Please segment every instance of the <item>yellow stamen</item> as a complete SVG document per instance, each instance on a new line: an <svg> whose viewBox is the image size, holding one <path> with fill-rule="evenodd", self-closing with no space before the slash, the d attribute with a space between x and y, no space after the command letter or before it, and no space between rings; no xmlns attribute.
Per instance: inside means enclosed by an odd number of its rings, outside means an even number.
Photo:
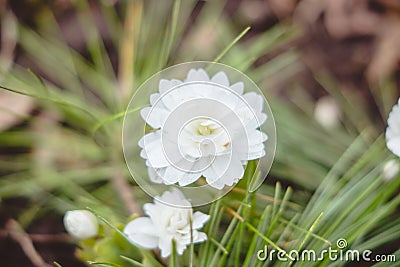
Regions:
<svg viewBox="0 0 400 267"><path fill-rule="evenodd" d="M202 135L210 135L212 133L212 129L209 128L209 126L206 126L200 125L198 129L199 134Z"/></svg>

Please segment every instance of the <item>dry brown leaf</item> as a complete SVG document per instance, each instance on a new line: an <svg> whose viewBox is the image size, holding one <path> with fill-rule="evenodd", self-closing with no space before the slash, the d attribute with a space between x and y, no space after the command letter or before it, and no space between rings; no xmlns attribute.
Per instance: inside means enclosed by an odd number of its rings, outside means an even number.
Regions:
<svg viewBox="0 0 400 267"><path fill-rule="evenodd" d="M396 12L400 12L400 1L398 0L375 0L371 2L375 2L379 4L380 4L385 7L389 10Z"/></svg>
<svg viewBox="0 0 400 267"><path fill-rule="evenodd" d="M368 79L372 82L376 82L385 78L395 71L400 61L400 18L393 18L387 20L385 24L381 28L381 32L376 41L377 43L377 47L376 51L373 56L372 60L368 67L367 74Z"/></svg>
<svg viewBox="0 0 400 267"><path fill-rule="evenodd" d="M6 91L0 89L0 132L12 126L17 124L26 117L27 117L34 106L34 102L31 98ZM16 19L12 12L4 10L1 19L1 34L0 67L0 72L7 72L12 67L17 39L18 35Z"/></svg>
<svg viewBox="0 0 400 267"><path fill-rule="evenodd" d="M297 0L267 0L268 3L271 9L279 19L282 19L287 17L291 15L293 12L296 6L297 2Z"/></svg>
<svg viewBox="0 0 400 267"><path fill-rule="evenodd" d="M0 131L3 131L19 123L27 117L34 107L34 102L32 98L14 93L2 90L0 92Z"/></svg>
<svg viewBox="0 0 400 267"><path fill-rule="evenodd" d="M373 38L376 47L371 57L371 62L367 62L368 66L366 74L369 81L374 82L385 78L395 72L398 67L400 59L400 0L304 0L300 2L295 11L295 20L301 25L310 28L317 23L317 19L323 17L325 26L328 33L333 37L337 39L341 39L360 36L369 36ZM371 5L372 4L379 4L379 7Z"/></svg>
<svg viewBox="0 0 400 267"><path fill-rule="evenodd" d="M261 20L267 15L268 9L268 8L265 3L259 0L248 0L246 1L242 1L239 10L241 18L242 17L251 22L256 22Z"/></svg>
<svg viewBox="0 0 400 267"><path fill-rule="evenodd" d="M325 0L302 0L304 1L300 1L296 8L294 12L294 19L297 23L298 24L303 26L310 25L316 22L317 20L324 11L325 10L327 5L327 1Z"/></svg>
<svg viewBox="0 0 400 267"><path fill-rule="evenodd" d="M193 54L194 55L201 58L211 54L216 54L218 51L218 47L217 43L219 32L221 31L221 27L212 23L206 22L195 26L190 32L188 36L184 39L185 45L181 46L185 48L183 54L191 55L193 58Z"/></svg>
<svg viewBox="0 0 400 267"><path fill-rule="evenodd" d="M0 71L7 71L12 65L14 57L14 53L17 41L18 35L17 24L16 19L13 13L9 11L4 11L4 15L0 13L1 34L0 55Z"/></svg>
<svg viewBox="0 0 400 267"><path fill-rule="evenodd" d="M353 1L345 0L328 0L325 15L325 25L329 33L334 37L340 39L356 35L374 35L379 29L381 21L381 17L368 9L368 2L365 0L359 1L351 0Z"/></svg>

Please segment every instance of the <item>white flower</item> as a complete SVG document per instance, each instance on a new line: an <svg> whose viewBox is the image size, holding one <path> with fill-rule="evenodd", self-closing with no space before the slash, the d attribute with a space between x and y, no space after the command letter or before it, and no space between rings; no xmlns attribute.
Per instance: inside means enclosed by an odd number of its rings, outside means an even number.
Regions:
<svg viewBox="0 0 400 267"><path fill-rule="evenodd" d="M63 222L66 229L69 234L74 237L78 239L85 239L97 236L98 230L98 223L97 219L94 214L86 210L73 210L71 211L67 211L64 216Z"/></svg>
<svg viewBox="0 0 400 267"><path fill-rule="evenodd" d="M264 143L267 139L267 135L258 129L266 121L267 116L263 111L264 97L254 92L244 93L244 82L239 82L231 85L225 72L219 72L210 78L204 69L191 69L183 81L174 79L170 80L161 79L159 85L159 92L151 95L150 100L151 106L141 110L141 114L146 123L152 127L154 131L145 135L139 142L139 146L142 148L141 155L146 161L150 178L154 182L168 185L177 183L181 186L185 186L194 182L201 177L205 178L208 184L215 188L221 189L226 185L231 186L239 181L243 177L244 167L248 161L260 158L266 154Z"/></svg>
<svg viewBox="0 0 400 267"><path fill-rule="evenodd" d="M335 101L332 97L328 96L324 97L323 97L317 101L314 111L314 116L318 123L319 123L326 128L333 128L337 126L340 122L340 117L341 113L340 110Z"/></svg>
<svg viewBox="0 0 400 267"><path fill-rule="evenodd" d="M388 120L388 126L386 130L386 143L389 150L399 157L400 157L400 106L399 108L400 103L400 99L399 98L398 103L398 104L393 106L392 110L389 115Z"/></svg>
<svg viewBox="0 0 400 267"><path fill-rule="evenodd" d="M150 217L140 217L128 223L125 228L124 232L132 243L138 246L148 249L154 249L158 247L161 251L161 257L168 257L171 253L172 245L172 241L175 241L177 253L181 255L188 245L191 244L191 240L195 243L204 242L207 238L207 234L198 231L208 220L210 216L197 211L194 214L191 208L182 208L170 206L162 203L169 203L170 205L187 206L191 204L178 189L174 188L171 192L167 191L163 193L161 197L156 197L154 203L148 203L144 205L144 211ZM192 223L192 232L190 226Z"/></svg>
<svg viewBox="0 0 400 267"><path fill-rule="evenodd" d="M383 177L384 180L388 182L389 181L395 177L399 173L400 169L400 165L396 160L392 159L392 160L387 161L384 165L382 169Z"/></svg>

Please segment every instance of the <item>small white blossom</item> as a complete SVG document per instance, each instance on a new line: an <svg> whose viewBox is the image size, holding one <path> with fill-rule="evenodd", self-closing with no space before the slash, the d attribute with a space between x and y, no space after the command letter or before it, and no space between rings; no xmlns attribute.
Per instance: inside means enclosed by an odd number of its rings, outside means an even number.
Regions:
<svg viewBox="0 0 400 267"><path fill-rule="evenodd" d="M386 143L389 150L399 157L400 157L400 105L400 99L399 99L397 104L393 106L392 110L389 115L388 120L388 126L386 130Z"/></svg>
<svg viewBox="0 0 400 267"><path fill-rule="evenodd" d="M210 78L204 69L191 69L183 81L174 79L170 80L161 79L159 85L159 91L150 97L150 106L141 110L142 118L155 130L145 135L138 143L142 149L141 156L145 159L151 181L169 185L178 183L181 187L193 183L201 177L205 178L208 184L217 189L221 189L225 186L232 186L242 178L244 173L244 167L249 160L259 159L266 154L264 143L267 139L267 135L258 129L267 120L267 116L263 111L264 100L263 96L254 92L244 92L244 82L238 82L231 85L225 72L219 72ZM182 112L181 107L189 107ZM176 130L180 130L178 135ZM184 120L181 124L180 120Z"/></svg>
<svg viewBox="0 0 400 267"><path fill-rule="evenodd" d="M94 214L89 211L85 210L73 210L71 211L67 211L64 216L63 220L65 228L70 235L78 239L85 239L97 236L98 230L98 223L97 219Z"/></svg>
<svg viewBox="0 0 400 267"><path fill-rule="evenodd" d="M329 96L325 96L327 97L323 97L316 102L316 105L314 111L314 116L317 122L321 124L323 127L328 128L333 128L338 126L340 122L340 118L341 114L340 110L338 106L333 98Z"/></svg>
<svg viewBox="0 0 400 267"><path fill-rule="evenodd" d="M383 178L385 181L389 181L393 179L395 176L399 174L400 169L400 165L397 160L392 159L392 160L387 161L382 168Z"/></svg>
<svg viewBox="0 0 400 267"><path fill-rule="evenodd" d="M148 249L154 249L158 247L161 251L161 257L167 257L171 254L172 246L172 241L175 241L177 253L181 255L188 245L191 244L191 240L195 243L204 242L207 238L206 234L198 231L208 220L210 216L202 213L198 211L194 213L191 208L173 207L162 203L167 203L178 206L190 206L190 203L178 189L174 188L173 190L164 192L160 197L156 197L154 203L148 203L144 205L144 211L150 217L139 217L128 223L125 228L124 232L132 243L138 246Z"/></svg>

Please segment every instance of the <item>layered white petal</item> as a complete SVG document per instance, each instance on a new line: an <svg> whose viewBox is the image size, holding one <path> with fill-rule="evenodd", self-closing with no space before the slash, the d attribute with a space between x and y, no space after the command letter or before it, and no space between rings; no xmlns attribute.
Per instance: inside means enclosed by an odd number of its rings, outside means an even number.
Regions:
<svg viewBox="0 0 400 267"><path fill-rule="evenodd" d="M169 166L170 164L165 155L162 144L161 139L147 145L147 142L144 149L146 154L145 155L148 160L147 163L148 163L148 167L157 168L161 168Z"/></svg>
<svg viewBox="0 0 400 267"><path fill-rule="evenodd" d="M396 155L400 157L400 136L396 137L392 137L387 140L387 145L388 149Z"/></svg>
<svg viewBox="0 0 400 267"><path fill-rule="evenodd" d="M159 238L157 230L150 218L144 217L139 218L135 219L126 225L123 232L127 235L128 239L134 244L141 247L148 249L153 249L157 247L159 242Z"/></svg>
<svg viewBox="0 0 400 267"><path fill-rule="evenodd" d="M159 92L162 94L175 87L183 83L182 82L182 81L175 79L170 80L162 79L161 79L159 83Z"/></svg>
<svg viewBox="0 0 400 267"><path fill-rule="evenodd" d="M225 185L232 186L233 184L238 182L238 180L242 178L244 174L244 168L241 164L241 162L237 155L233 154L229 162L227 167L221 176L220 176L215 180L210 183L212 186L218 189L222 189Z"/></svg>
<svg viewBox="0 0 400 267"><path fill-rule="evenodd" d="M193 229L199 229L203 227L206 222L210 219L210 216L198 211L193 214Z"/></svg>
<svg viewBox="0 0 400 267"><path fill-rule="evenodd" d="M195 172L197 173L188 173L179 179L181 180L178 181L179 185L180 186L185 186L191 184L200 178L203 175L199 172Z"/></svg>
<svg viewBox="0 0 400 267"><path fill-rule="evenodd" d="M164 181L162 177L163 177L165 172L166 168L163 168L155 169L151 167L149 167L148 170L149 177L150 179L153 183L162 184Z"/></svg>
<svg viewBox="0 0 400 267"><path fill-rule="evenodd" d="M158 107L153 108L149 107L144 107L140 112L142 117L146 122L148 124L153 128L156 129L162 127L170 113L166 110L162 108Z"/></svg>
<svg viewBox="0 0 400 267"><path fill-rule="evenodd" d="M210 216L199 212L193 213L192 208L180 208L167 205L162 202L165 202L174 205L191 205L180 190L175 188L171 191L164 192L161 196L156 197L154 203L147 203L143 206L145 213L150 217L142 217L135 219L126 225L124 232L132 243L138 246L149 249L160 248L162 257L167 257L171 254L172 248L172 242L175 242L177 253L181 255L191 242L191 233L193 238L193 243L204 242L207 238L206 234L198 231L208 221ZM192 231L190 229L192 224Z"/></svg>
<svg viewBox="0 0 400 267"><path fill-rule="evenodd" d="M188 74L185 80L186 82L199 81L208 81L210 80L208 75L206 71L202 69L194 70L196 69L191 69L188 73Z"/></svg>
<svg viewBox="0 0 400 267"><path fill-rule="evenodd" d="M237 93L237 94L242 95L244 91L244 84L243 82L240 82L236 83L230 86L231 89Z"/></svg>
<svg viewBox="0 0 400 267"><path fill-rule="evenodd" d="M163 176L163 180L164 180L166 184L173 184L178 182L185 174L186 173L178 169L173 166L168 166L166 169L165 173Z"/></svg>
<svg viewBox="0 0 400 267"><path fill-rule="evenodd" d="M206 234L202 232L198 232L198 235L194 241L194 243L198 243L203 242L207 240L207 236Z"/></svg>
<svg viewBox="0 0 400 267"><path fill-rule="evenodd" d="M214 75L211 79L211 81L224 86L228 87L229 85L229 81L227 75L223 72L221 71Z"/></svg>
<svg viewBox="0 0 400 267"><path fill-rule="evenodd" d="M161 256L165 258L166 257L167 257L171 254L172 246L172 236L163 236L163 238L160 238L159 241L158 246L161 251Z"/></svg>

